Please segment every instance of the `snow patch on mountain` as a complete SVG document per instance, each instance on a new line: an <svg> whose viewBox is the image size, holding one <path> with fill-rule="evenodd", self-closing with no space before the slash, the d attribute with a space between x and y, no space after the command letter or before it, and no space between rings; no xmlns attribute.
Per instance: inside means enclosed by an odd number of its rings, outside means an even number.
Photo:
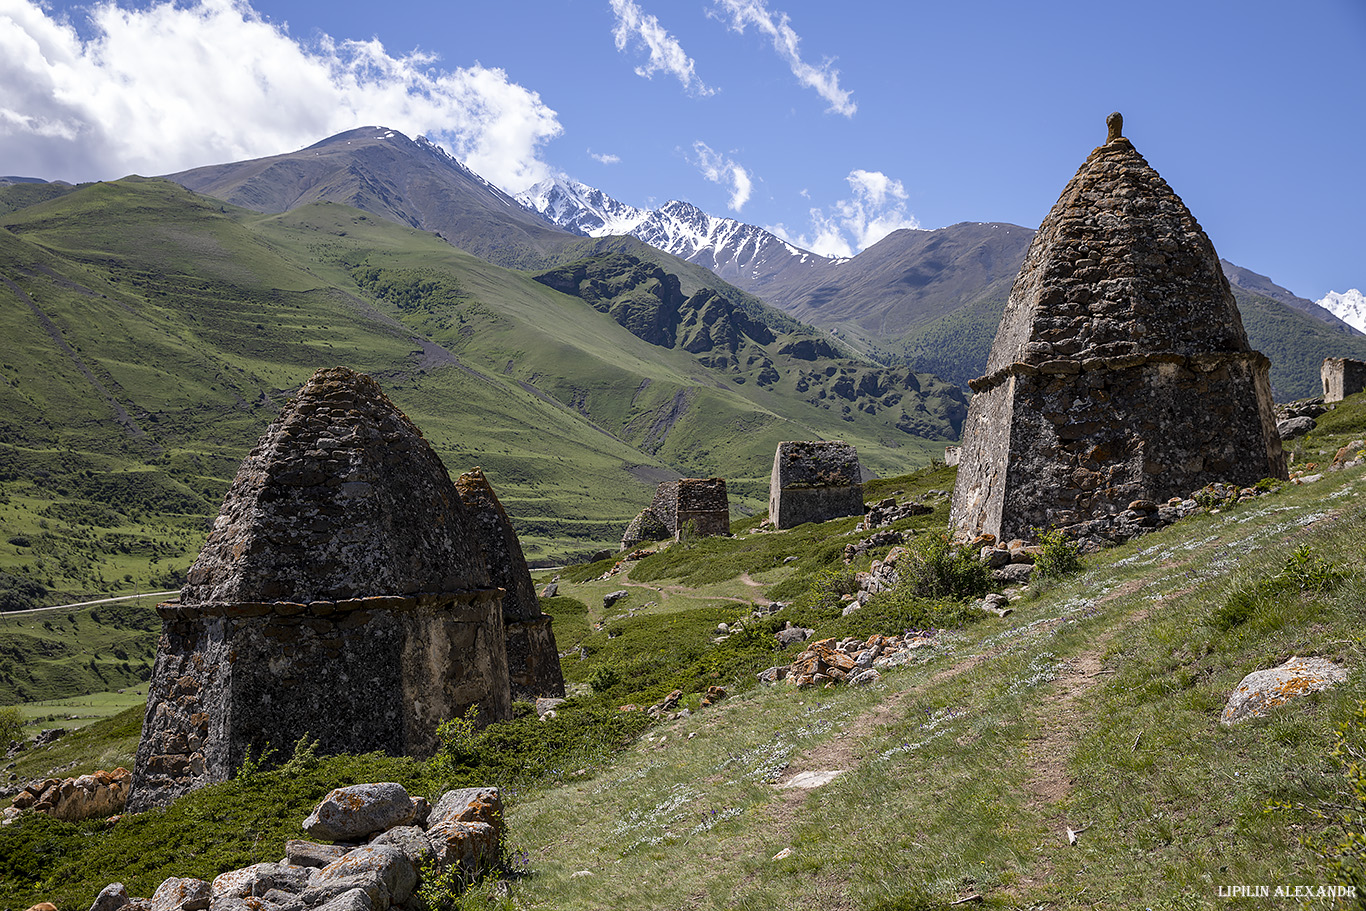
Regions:
<svg viewBox="0 0 1366 911"><path fill-rule="evenodd" d="M1359 331L1366 332L1366 294L1354 288L1342 293L1330 292L1316 303Z"/></svg>

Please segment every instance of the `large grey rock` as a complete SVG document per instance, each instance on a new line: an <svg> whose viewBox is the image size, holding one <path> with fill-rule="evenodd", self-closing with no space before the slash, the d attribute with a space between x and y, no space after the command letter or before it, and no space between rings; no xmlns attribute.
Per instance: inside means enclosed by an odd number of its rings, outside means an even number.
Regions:
<svg viewBox="0 0 1366 911"><path fill-rule="evenodd" d="M503 808L500 789L491 787L457 789L445 792L432 809L428 822L429 829L439 823L450 821L488 823L501 831L503 824Z"/></svg>
<svg viewBox="0 0 1366 911"><path fill-rule="evenodd" d="M377 911L376 907L369 894L363 888L354 888L334 896L315 908L314 911Z"/></svg>
<svg viewBox="0 0 1366 911"><path fill-rule="evenodd" d="M401 784L391 782L358 785L333 789L303 823L304 830L314 837L334 841L356 841L397 826L407 825L413 821L416 811L413 801Z"/></svg>
<svg viewBox="0 0 1366 911"><path fill-rule="evenodd" d="M286 842L286 861L293 865L321 868L344 856L352 847L337 845L326 845L303 840L291 839Z"/></svg>
<svg viewBox="0 0 1366 911"><path fill-rule="evenodd" d="M172 877L163 881L151 898L151 911L206 911L209 907L213 892L212 886L209 882L195 878Z"/></svg>
<svg viewBox="0 0 1366 911"><path fill-rule="evenodd" d="M263 895L272 890L277 890L290 894L298 894L305 889L315 871L311 868L279 863L260 863L244 868L226 872L215 878L212 884L213 905L217 905L220 900L231 898L243 899Z"/></svg>
<svg viewBox="0 0 1366 911"><path fill-rule="evenodd" d="M1280 439L1285 440L1293 439L1308 433L1316 428L1317 424L1313 417L1302 416L1292 417L1278 422L1276 428Z"/></svg>
<svg viewBox="0 0 1366 911"><path fill-rule="evenodd" d="M436 823L428 828L427 837L436 853L438 863L443 867L458 867L472 875L491 868L499 861L501 853L501 841L498 829L487 823L449 820Z"/></svg>
<svg viewBox="0 0 1366 911"><path fill-rule="evenodd" d="M1347 679L1347 671L1341 666L1327 659L1314 657L1308 658L1292 657L1279 667L1253 672L1245 677L1231 695L1221 715L1221 724L1232 725L1250 718L1263 717L1295 698L1328 688Z"/></svg>
<svg viewBox="0 0 1366 911"><path fill-rule="evenodd" d="M389 846L399 849L417 868L434 859L435 853L426 837L424 829L418 826L398 826L376 836L369 843L371 847Z"/></svg>
<svg viewBox="0 0 1366 911"><path fill-rule="evenodd" d="M418 881L417 868L400 849L391 845L366 845L352 851L339 860L316 872L301 898L309 906L321 904L356 889L364 891L375 911L383 911L393 905L407 901Z"/></svg>
<svg viewBox="0 0 1366 911"><path fill-rule="evenodd" d="M118 911L128 905L131 900L126 888L122 882L114 882L101 889L88 911Z"/></svg>

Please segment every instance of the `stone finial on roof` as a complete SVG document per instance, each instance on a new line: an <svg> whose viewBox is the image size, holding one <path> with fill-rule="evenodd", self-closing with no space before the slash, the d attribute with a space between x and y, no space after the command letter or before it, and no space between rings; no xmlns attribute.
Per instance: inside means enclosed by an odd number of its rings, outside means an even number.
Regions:
<svg viewBox="0 0 1366 911"><path fill-rule="evenodd" d="M205 546L189 572L180 603L312 601L368 596L460 591L487 588L490 576L473 536L470 519L440 459L416 427L369 377L342 366L317 371L267 430L240 468Z"/></svg>
<svg viewBox="0 0 1366 911"><path fill-rule="evenodd" d="M1121 113L1116 111L1107 116L1106 121L1108 132L1106 140L1107 144L1116 140L1123 138L1123 117Z"/></svg>

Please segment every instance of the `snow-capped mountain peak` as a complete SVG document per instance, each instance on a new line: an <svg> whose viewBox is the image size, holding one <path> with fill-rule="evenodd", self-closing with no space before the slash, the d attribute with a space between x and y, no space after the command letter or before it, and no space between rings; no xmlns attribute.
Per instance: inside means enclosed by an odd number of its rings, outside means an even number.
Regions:
<svg viewBox="0 0 1366 911"><path fill-rule="evenodd" d="M762 228L732 219L710 215L692 204L674 199L653 210L643 210L617 201L599 190L561 176L541 182L517 196L519 202L565 229L592 237L629 234L656 248L707 268L728 281L738 281L747 286L759 284L794 262L804 266L839 262L798 248Z"/></svg>
<svg viewBox="0 0 1366 911"><path fill-rule="evenodd" d="M597 189L565 177L552 177L538 183L516 196L523 205L539 213L566 230L593 237L630 234L650 213L618 201Z"/></svg>
<svg viewBox="0 0 1366 911"><path fill-rule="evenodd" d="M1342 293L1330 292L1316 303L1359 331L1366 332L1366 294L1354 288Z"/></svg>

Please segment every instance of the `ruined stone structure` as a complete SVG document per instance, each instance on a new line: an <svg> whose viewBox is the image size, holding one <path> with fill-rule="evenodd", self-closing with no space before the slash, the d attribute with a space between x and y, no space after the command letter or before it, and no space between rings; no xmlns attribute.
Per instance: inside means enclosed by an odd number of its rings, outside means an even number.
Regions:
<svg viewBox="0 0 1366 911"><path fill-rule="evenodd" d="M1340 402L1346 397L1366 390L1366 362L1347 358L1325 358L1321 368L1321 376L1325 403Z"/></svg>
<svg viewBox="0 0 1366 911"><path fill-rule="evenodd" d="M862 515L864 510L861 470L856 449L844 441L789 441L778 444L771 476L769 515L776 529L786 529L808 522L821 522L845 516Z"/></svg>
<svg viewBox="0 0 1366 911"><path fill-rule="evenodd" d="M472 516L480 551L489 569L492 584L505 590L502 607L507 660L512 698L533 701L539 697L565 697L565 687L550 616L542 613L529 569L516 534L503 508L481 468L477 467L457 478L456 488L462 503Z"/></svg>
<svg viewBox="0 0 1366 911"><path fill-rule="evenodd" d="M961 535L992 534L1000 540L1029 536L1034 528L1061 527L1125 511L1132 501L1165 501L1219 480L1248 486L1265 477L1286 478L1286 467L1272 411L1267 359L1249 346L1236 305L1212 244L1181 200L1122 135L1122 121L1116 113L1109 119L1110 139L1087 158L1037 232L1010 294L983 378L974 379L950 521Z"/></svg>
<svg viewBox="0 0 1366 911"><path fill-rule="evenodd" d="M635 517L628 526L622 540L622 549L628 549L647 542L680 537L686 529L691 528L691 533L700 536L729 535L730 523L726 481L721 478L684 478L659 484L652 504Z"/></svg>
<svg viewBox="0 0 1366 911"><path fill-rule="evenodd" d="M178 601L158 606L163 624L128 806L132 812L165 802L199 785L226 780L249 753L257 756L268 746L286 752L307 733L324 753L375 751L427 756L436 749L436 726L476 705L483 720L508 718L511 708L501 592L492 582L472 519L436 453L372 379L339 367L318 371L245 458Z"/></svg>

